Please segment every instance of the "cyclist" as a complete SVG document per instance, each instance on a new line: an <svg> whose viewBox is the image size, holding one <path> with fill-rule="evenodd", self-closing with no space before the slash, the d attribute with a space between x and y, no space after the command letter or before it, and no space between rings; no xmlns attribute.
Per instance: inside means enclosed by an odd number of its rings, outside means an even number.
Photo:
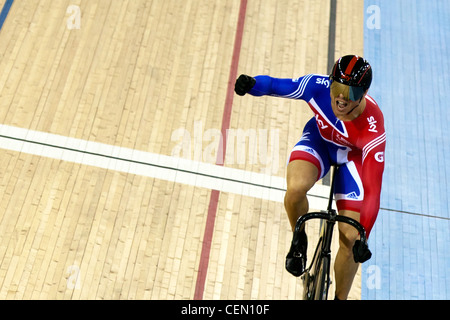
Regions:
<svg viewBox="0 0 450 320"><path fill-rule="evenodd" d="M244 74L240 75L235 84L235 92L242 96L248 93L253 96L268 95L306 101L315 115L305 125L301 138L292 149L287 167L287 189L284 200L284 204L293 232L298 218L308 212L309 208L307 193L317 181L326 175L332 164L338 164L334 193L339 214L350 217L360 222L366 230L368 238L379 211L386 138L383 115L375 100L367 94L372 81L372 68L365 59L356 55L347 55L338 59L329 75L310 74L294 79L282 79L263 75L252 77ZM336 299L347 299L350 290L359 265L356 261L363 262L367 259L367 247L359 242L357 230L345 224L339 224L339 249L335 261ZM302 229L300 233L300 243L292 245L286 259L286 269L295 276L300 276L306 268L307 235Z"/></svg>

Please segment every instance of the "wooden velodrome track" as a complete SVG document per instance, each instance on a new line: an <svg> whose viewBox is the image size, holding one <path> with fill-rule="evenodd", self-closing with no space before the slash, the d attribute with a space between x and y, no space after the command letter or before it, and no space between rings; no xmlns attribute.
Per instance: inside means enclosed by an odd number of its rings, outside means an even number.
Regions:
<svg viewBox="0 0 450 320"><path fill-rule="evenodd" d="M100 148L105 145L175 158L182 157L195 163L215 165L218 149L217 131L226 128L258 133L259 148L266 133L275 133L266 158L254 159L246 152L250 143L246 140L245 149L228 145L224 167L239 170L234 172L262 173L284 179L287 156L301 134L303 126L312 114L305 103L266 97L233 97L229 81L230 73L265 74L281 77L296 77L309 73L327 73L330 11L330 1L290 0L277 1L131 0L15 0L0 33L0 149L0 299L301 299L301 282L284 271L284 260L292 237L280 195L276 201L262 199L259 195L211 190L191 180L181 184L173 179L114 169L100 161L93 164L55 156L51 150L40 154L24 147L35 136L43 139L35 148L51 146L56 140L87 142ZM363 1L337 0L334 58L351 53L363 55ZM360 277L358 273L350 298L360 299ZM308 232L313 243L317 226L311 225ZM9 136L16 132L26 132L23 140ZM104 156L104 162L116 160ZM237 158L244 149L244 158Z"/></svg>

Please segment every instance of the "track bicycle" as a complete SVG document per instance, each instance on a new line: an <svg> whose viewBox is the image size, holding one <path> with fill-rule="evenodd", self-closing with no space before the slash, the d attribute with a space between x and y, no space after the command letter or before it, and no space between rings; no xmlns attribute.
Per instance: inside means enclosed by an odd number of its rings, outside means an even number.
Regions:
<svg viewBox="0 0 450 320"><path fill-rule="evenodd" d="M331 247L333 231L335 223L340 222L348 224L357 229L361 238L356 241L353 250L354 258L355 262L363 262L368 260L372 256L368 248L367 243L366 232L363 226L357 221L351 218L343 216L337 214L336 210L332 208L334 185L334 181L338 166L333 166L333 171L328 206L326 211L314 212L308 213L302 216L297 220L292 243L299 240L298 236L301 229L305 222L312 219L320 219L320 236L309 267L305 271L301 277L304 285L304 300L327 300L328 292L331 282L330 275Z"/></svg>

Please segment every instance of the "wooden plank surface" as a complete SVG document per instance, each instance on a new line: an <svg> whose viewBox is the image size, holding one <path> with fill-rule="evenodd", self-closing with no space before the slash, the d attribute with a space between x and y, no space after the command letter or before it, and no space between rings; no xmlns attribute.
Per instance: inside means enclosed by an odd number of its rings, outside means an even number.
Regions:
<svg viewBox="0 0 450 320"><path fill-rule="evenodd" d="M218 147L217 133L221 125L239 10L239 1L213 2L209 1L81 0L41 1L15 1L0 35L0 124L214 164ZM0 299L193 299L211 190L147 177L8 150L2 150L0 173ZM302 291L301 283L284 270L284 258L292 240L282 203L259 199L246 195L220 192L204 294L204 299L300 299ZM277 1L248 1L238 73L263 74L284 77L297 77L307 73L327 73L329 1L286 0ZM285 175L286 158L312 114L304 102L269 98L234 98L230 127L235 135L224 166L281 177ZM338 1L336 54L362 51L362 12L358 1ZM79 12L79 29L74 23ZM356 29L350 39L345 35ZM359 299L357 288L352 297ZM312 244L315 229L310 230Z"/></svg>

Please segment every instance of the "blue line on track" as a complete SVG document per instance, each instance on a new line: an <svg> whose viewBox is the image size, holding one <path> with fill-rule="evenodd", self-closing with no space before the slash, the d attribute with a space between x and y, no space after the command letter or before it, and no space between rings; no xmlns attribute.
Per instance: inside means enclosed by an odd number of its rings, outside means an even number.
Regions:
<svg viewBox="0 0 450 320"><path fill-rule="evenodd" d="M0 30L1 30L5 21L7 17L11 7L14 1L15 0L6 0L6 1L0 14Z"/></svg>

